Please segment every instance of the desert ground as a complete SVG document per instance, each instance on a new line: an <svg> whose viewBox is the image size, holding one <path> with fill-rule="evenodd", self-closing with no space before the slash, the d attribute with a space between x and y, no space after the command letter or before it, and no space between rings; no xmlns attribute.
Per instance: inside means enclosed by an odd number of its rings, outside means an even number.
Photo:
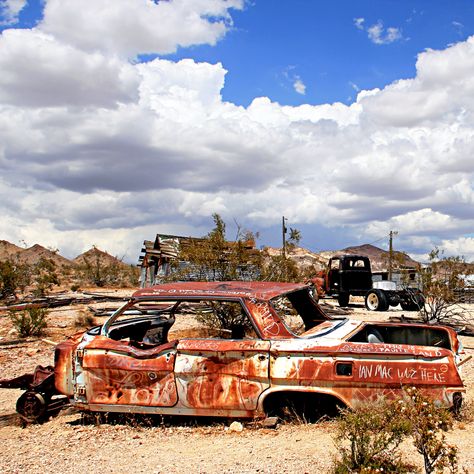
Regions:
<svg viewBox="0 0 474 474"><path fill-rule="evenodd" d="M23 426L15 410L15 402L22 391L0 389L0 472L5 473L76 473L80 472L123 473L274 473L329 472L336 452L334 441L334 420L310 424L295 422L280 424L274 429L263 428L254 422L244 422L242 431L234 431L229 420L167 419L150 423L145 420L115 423L104 421L99 423L86 419L70 409L63 410L58 416L43 424ZM14 377L33 370L36 365L53 365L53 348L39 338L19 339L6 313L0 313L0 379ZM459 447L460 466L468 472L474 472L474 425L472 411L474 396L474 358L462 366L462 374L467 389L466 402L470 407L470 416L455 422L454 429L447 433L448 441ZM75 306L51 309L44 338L58 342L68 335L80 330L74 324L77 316L88 311L86 306ZM360 302L352 303L347 316L359 319L381 320L403 314L399 307L384 313L367 312ZM407 459L421 468L421 459L408 441L402 446ZM460 336L467 355L474 354L474 337ZM110 291L115 295L128 295L130 290ZM336 305L334 301L325 299L324 304ZM110 303L99 303L93 306L110 306ZM97 316L96 323L101 323L105 318ZM468 309L474 313L474 304ZM416 316L406 312L406 316Z"/></svg>

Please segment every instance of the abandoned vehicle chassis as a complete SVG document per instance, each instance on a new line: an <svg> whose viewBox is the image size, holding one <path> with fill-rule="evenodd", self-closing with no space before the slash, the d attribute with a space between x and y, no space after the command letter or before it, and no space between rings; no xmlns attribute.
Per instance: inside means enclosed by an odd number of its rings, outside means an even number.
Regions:
<svg viewBox="0 0 474 474"><path fill-rule="evenodd" d="M104 325L74 336L56 346L54 370L41 379L44 367L15 387L27 389L26 408L19 402L17 409L27 421L42 421L68 401L82 411L250 418L263 417L267 414L279 414L283 404L290 403L332 411L337 406L352 406L383 396L392 398L400 395L403 385L415 386L445 406L458 406L465 390L458 369L460 346L455 332L448 328L420 324L372 323L331 318L325 314L304 285L274 283L217 282L168 284L137 291L129 302L113 314ZM234 305L248 321L247 335L233 327L221 332L234 338L198 337L187 329L179 337L166 339L179 318L195 318L188 313L201 303L208 305ZM299 334L286 319L286 310L278 309L281 298L286 298L304 325ZM144 314L137 318L120 320L137 309ZM0 381L0 387L7 387L14 381Z"/></svg>

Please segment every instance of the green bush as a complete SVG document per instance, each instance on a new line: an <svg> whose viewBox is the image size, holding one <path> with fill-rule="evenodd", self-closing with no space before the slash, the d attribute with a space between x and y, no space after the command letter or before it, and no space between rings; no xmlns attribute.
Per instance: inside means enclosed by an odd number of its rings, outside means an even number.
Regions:
<svg viewBox="0 0 474 474"><path fill-rule="evenodd" d="M37 336L42 334L47 325L47 317L48 311L44 308L29 308L19 311L9 311L9 317L18 333L20 337Z"/></svg>
<svg viewBox="0 0 474 474"><path fill-rule="evenodd" d="M400 444L410 431L410 425L406 418L400 416L398 404L393 401L380 400L373 403L360 405L354 410L342 410L342 416L337 422L336 436L335 441L340 457L336 459L333 468L333 474L366 473L381 472L402 473L413 472L413 466L404 463L398 450Z"/></svg>
<svg viewBox="0 0 474 474"><path fill-rule="evenodd" d="M457 447L447 443L444 432L452 426L452 417L447 408L436 405L433 400L421 394L415 387L405 388L403 397L389 401L385 400L374 403L363 404L352 410L342 410L342 416L337 423L336 445L339 449L339 457L334 461L333 474L388 472L395 473L420 472L417 468L404 462L397 448L404 439L411 437L414 447L422 457L425 474L449 472L453 474L459 472L458 468Z"/></svg>
<svg viewBox="0 0 474 474"><path fill-rule="evenodd" d="M30 282L31 278L31 273L28 266L18 261L8 260L0 261L0 298L6 298L11 296L16 298L16 294L18 290L23 291Z"/></svg>

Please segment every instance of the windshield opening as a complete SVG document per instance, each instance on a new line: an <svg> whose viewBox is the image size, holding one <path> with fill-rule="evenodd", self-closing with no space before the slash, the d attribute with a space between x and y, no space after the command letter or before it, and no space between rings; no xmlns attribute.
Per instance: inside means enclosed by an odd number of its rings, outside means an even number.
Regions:
<svg viewBox="0 0 474 474"><path fill-rule="evenodd" d="M276 297L271 300L271 304L274 309L284 324L294 335L301 336L307 331L332 318L323 311L317 303L311 292L308 288L307 288Z"/></svg>

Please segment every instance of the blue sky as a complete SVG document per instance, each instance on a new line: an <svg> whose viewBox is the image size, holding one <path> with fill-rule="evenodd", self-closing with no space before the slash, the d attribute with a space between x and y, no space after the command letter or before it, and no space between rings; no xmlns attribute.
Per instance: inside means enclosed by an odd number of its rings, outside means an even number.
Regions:
<svg viewBox="0 0 474 474"><path fill-rule="evenodd" d="M197 60L211 62L221 61L229 71L223 93L224 99L246 106L256 97L263 95L285 105L315 104L353 101L356 95L355 86L361 89L371 89L384 86L396 80L415 76L416 55L428 48L439 49L465 38L474 33L474 3L469 1L356 1L265 0L256 2L233 15L235 29L221 42L214 47L207 45L184 49L169 57L175 60L191 56ZM367 29L381 21L385 30L393 26L400 31L401 38L387 44L377 44L368 38ZM305 95L295 93L292 80L298 75L307 87ZM355 28L355 18L365 18L364 29Z"/></svg>
<svg viewBox="0 0 474 474"><path fill-rule="evenodd" d="M466 38L474 33L474 3L470 1L428 1L342 0L327 1L311 0L253 0L242 10L232 11L233 26L224 39L215 45L199 45L178 49L177 53L159 56L175 60L192 57L197 61L214 63L221 61L228 72L222 95L224 99L247 107L255 97L265 96L283 105L320 104L340 101L345 103L354 101L358 89L382 88L393 81L414 76L416 56L426 49L440 49ZM43 2L39 0L29 0L14 27L28 28L36 25L42 16ZM381 21L384 31L391 27L399 30L401 38L379 45L368 37L367 29ZM298 94L292 87L297 76L306 85L305 94ZM359 18L365 19L362 28L357 28L354 21ZM146 61L159 55L142 55L139 61ZM0 30L10 27L4 24Z"/></svg>
<svg viewBox="0 0 474 474"><path fill-rule="evenodd" d="M471 82L474 75L474 2L468 1L385 1L175 0L152 3L139 0L2 0L0 23L0 196L3 200L0 239L50 245L73 257L93 244L134 261L143 239L150 239L157 232L203 236L212 226L211 213L219 212L229 224L231 236L235 231L234 221L261 234L260 245L279 245L281 215L303 233L303 245L315 251L372 242L385 247L389 230L398 230L397 246L422 259L434 246L474 259L474 166L472 162L474 123Z"/></svg>

